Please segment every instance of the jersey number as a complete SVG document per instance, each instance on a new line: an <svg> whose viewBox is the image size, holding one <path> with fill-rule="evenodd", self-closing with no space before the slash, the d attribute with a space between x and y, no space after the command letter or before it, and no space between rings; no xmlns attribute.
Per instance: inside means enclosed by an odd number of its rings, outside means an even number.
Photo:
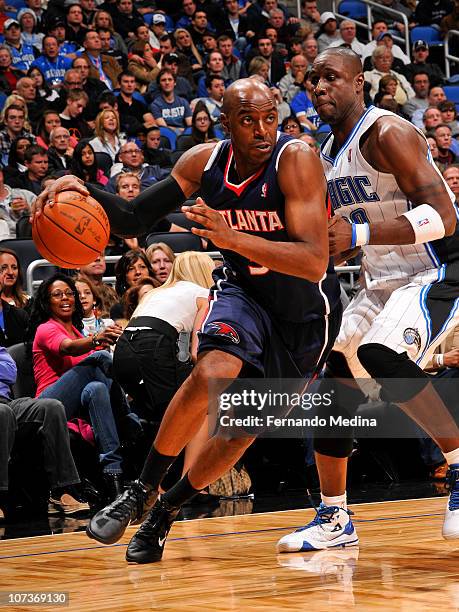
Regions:
<svg viewBox="0 0 459 612"><path fill-rule="evenodd" d="M365 223L369 223L369 220L367 216L366 212L363 208L359 208L351 212L349 216L352 223L362 224Z"/></svg>

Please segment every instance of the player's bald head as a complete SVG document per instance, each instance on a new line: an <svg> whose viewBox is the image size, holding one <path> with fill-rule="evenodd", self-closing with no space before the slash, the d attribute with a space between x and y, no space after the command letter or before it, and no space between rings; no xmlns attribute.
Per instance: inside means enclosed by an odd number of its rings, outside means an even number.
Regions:
<svg viewBox="0 0 459 612"><path fill-rule="evenodd" d="M269 87L255 79L245 78L236 81L226 89L223 99L222 112L228 117L232 111L238 110L241 106L252 105L258 106L267 109L270 107L276 108L274 97Z"/></svg>
<svg viewBox="0 0 459 612"><path fill-rule="evenodd" d="M341 63L352 78L363 72L363 67L360 57L351 49L344 47L328 48L318 55L314 63L325 60L333 62L335 60Z"/></svg>

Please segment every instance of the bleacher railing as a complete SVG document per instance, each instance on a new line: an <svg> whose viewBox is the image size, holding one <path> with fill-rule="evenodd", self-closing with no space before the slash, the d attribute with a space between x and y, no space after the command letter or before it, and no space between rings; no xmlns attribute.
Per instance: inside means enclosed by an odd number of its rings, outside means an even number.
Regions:
<svg viewBox="0 0 459 612"><path fill-rule="evenodd" d="M450 39L455 36L459 36L459 30L450 30L445 38L444 42L445 64L445 76L449 79L451 75L451 63L453 62L459 64L459 57L451 54L449 48L450 50Z"/></svg>
<svg viewBox="0 0 459 612"><path fill-rule="evenodd" d="M53 267L55 266L43 258L32 262L28 267L26 271L26 290L29 295L33 296L37 287L41 284L42 280L34 280L34 273L40 268L49 267ZM360 266L338 266L334 268L339 276L350 276L345 285L346 292L352 291L357 281L360 271ZM121 256L106 256L105 261L108 263L115 263L119 260ZM213 259L221 259L221 253L217 251L206 253ZM117 279L113 276L103 277L103 281L110 284L114 284Z"/></svg>
<svg viewBox="0 0 459 612"><path fill-rule="evenodd" d="M373 18L373 7L377 8L378 12L385 13L390 16L396 17L399 22L403 23L404 27L404 35L393 35L393 39L405 47L405 52L408 57L410 57L410 40L408 23L408 19L404 13L377 3L372 0L359 0L367 6L367 23L358 20L349 16L339 13L338 7L342 0L333 0L332 5L332 11L338 18L351 21L362 28L366 29L368 34L368 40L372 41L372 34L371 34Z"/></svg>

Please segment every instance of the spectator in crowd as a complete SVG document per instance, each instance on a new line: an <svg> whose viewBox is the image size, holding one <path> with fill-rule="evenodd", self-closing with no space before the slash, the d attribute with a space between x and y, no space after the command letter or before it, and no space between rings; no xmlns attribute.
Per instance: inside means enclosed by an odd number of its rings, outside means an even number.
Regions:
<svg viewBox="0 0 459 612"><path fill-rule="evenodd" d="M267 36L262 36L258 38L257 47L248 55L247 60L248 65L253 57L258 56L262 57L269 63L268 77L268 81L274 85L276 85L286 73L284 61L274 50L272 42Z"/></svg>
<svg viewBox="0 0 459 612"><path fill-rule="evenodd" d="M136 79L134 73L128 70L125 70L119 76L119 93L117 102L118 104L118 112L123 116L129 116L149 126L154 124L154 120L152 116L148 111L146 104L133 97L136 90Z"/></svg>
<svg viewBox="0 0 459 612"><path fill-rule="evenodd" d="M107 89L104 83L97 78L90 77L90 66L89 61L85 56L81 56L74 59L72 63L72 72L67 71L64 80L63 87L60 93L60 98L64 101L68 91L73 88L82 89L88 96L88 103L83 112L83 118L87 121L93 121L98 113L97 104L97 98Z"/></svg>
<svg viewBox="0 0 459 612"><path fill-rule="evenodd" d="M71 68L72 60L69 58L59 54L59 45L55 36L46 35L43 40L43 54L33 61L32 66L40 69L48 85L54 89L61 85L66 71Z"/></svg>
<svg viewBox="0 0 459 612"><path fill-rule="evenodd" d="M304 142L309 145L316 155L320 157L320 146L316 139L311 134L305 133L301 133L298 137L298 139Z"/></svg>
<svg viewBox="0 0 459 612"><path fill-rule="evenodd" d="M113 164L123 142L123 140L120 135L119 116L117 112L110 110L102 110L97 116L95 124L95 133L96 135L90 142L95 152L103 152L109 154Z"/></svg>
<svg viewBox="0 0 459 612"><path fill-rule="evenodd" d="M12 141L20 136L24 136L29 138L33 141L35 141L35 137L24 128L25 116L24 110L19 106L14 104L8 107L4 114L3 125L5 126L0 131L0 147L1 163L5 166L7 165L9 153L11 147Z"/></svg>
<svg viewBox="0 0 459 612"><path fill-rule="evenodd" d="M16 224L23 214L28 217L30 213L30 206L35 196L30 191L19 189L12 189L9 185L5 185L3 169L0 169L0 240L16 238Z"/></svg>
<svg viewBox="0 0 459 612"><path fill-rule="evenodd" d="M459 6L457 0L454 0L450 13L441 19L440 28L442 35L445 37L450 30L457 30L459 27ZM457 51L458 47L457 42L453 36L451 43L450 51L457 56ZM444 4L445 0L443 0Z"/></svg>
<svg viewBox="0 0 459 612"><path fill-rule="evenodd" d="M59 115L56 111L52 110L45 110L39 123L37 129L37 144L38 144L47 150L50 144L50 134L53 129L61 126L61 120Z"/></svg>
<svg viewBox="0 0 459 612"><path fill-rule="evenodd" d="M100 80L108 89L112 90L116 87L121 68L117 62L112 58L106 55L101 54L102 49L100 37L98 33L88 29L84 37L83 44L85 51L82 55L90 62L90 66L89 77Z"/></svg>
<svg viewBox="0 0 459 612"><path fill-rule="evenodd" d="M410 64L410 59L402 50L398 45L394 45L392 36L388 31L388 27L386 21L382 20L374 20L372 28L372 41L365 45L362 58L363 62L370 57L378 45L383 45L390 49L395 59L399 60L404 64Z"/></svg>
<svg viewBox="0 0 459 612"><path fill-rule="evenodd" d="M101 317L101 312L102 302L97 289L89 278L80 273L74 279L75 284L83 310L83 328L82 332L85 337L98 333L107 327L113 326L114 322L110 319Z"/></svg>
<svg viewBox="0 0 459 612"><path fill-rule="evenodd" d="M344 20L340 23L339 30L339 39L333 42L328 46L333 47L337 47L342 45L346 45L350 47L359 57L362 57L364 50L364 45L357 39L356 34L356 26L354 22L349 20Z"/></svg>
<svg viewBox="0 0 459 612"><path fill-rule="evenodd" d="M243 62L233 54L233 40L228 34L222 34L217 38L218 49L222 55L224 63L224 67L222 75L225 80L232 82L241 78L245 78L246 72Z"/></svg>
<svg viewBox="0 0 459 612"><path fill-rule="evenodd" d="M102 280L106 271L105 253L101 253L94 261L87 265L80 268L80 273L89 279L95 287L101 300L101 308L100 315L107 318L111 308L118 300L116 292L112 286L107 284Z"/></svg>
<svg viewBox="0 0 459 612"><path fill-rule="evenodd" d="M320 13L318 9L316 0L302 0L301 5L301 10L300 27L310 31L314 34L317 33L320 28Z"/></svg>
<svg viewBox="0 0 459 612"><path fill-rule="evenodd" d="M428 108L433 107L438 108L439 103L446 101L446 96L444 91L442 87L438 86L430 86L427 99ZM422 109L421 109L414 112L411 118L412 123L417 127L422 128L422 121L424 115Z"/></svg>
<svg viewBox="0 0 459 612"><path fill-rule="evenodd" d="M19 176L27 170L24 164L24 157L26 148L35 142L30 136L19 136L12 141L9 155L8 156L8 164L4 169L4 175L7 182L12 178Z"/></svg>
<svg viewBox="0 0 459 612"><path fill-rule="evenodd" d="M70 169L71 173L85 181L105 186L108 182L108 179L103 172L98 166L93 147L87 139L82 139L77 144L73 152Z"/></svg>
<svg viewBox="0 0 459 612"><path fill-rule="evenodd" d="M397 16L388 13L382 9L374 8L373 13L375 20L380 19L387 19L389 28L395 35L403 35L405 28L404 22ZM381 0L380 4L384 7L395 10L405 15L410 23L412 15L412 10L403 3L398 0Z"/></svg>
<svg viewBox="0 0 459 612"><path fill-rule="evenodd" d="M145 163L144 160L143 152L135 141L128 141L121 146L118 155L120 162L112 166L111 171L111 177L105 189L112 193L116 193L116 178L121 173L130 172L136 174L140 181L142 191L168 174L157 165L153 166Z"/></svg>
<svg viewBox="0 0 459 612"><path fill-rule="evenodd" d="M9 347L19 343L23 343L26 339L26 332L29 320L29 313L23 308L19 308L2 297L0 300L0 347ZM4 277L7 272L5 264L5 268L0 269L0 292L3 293ZM8 254L4 251L0 251L1 254Z"/></svg>
<svg viewBox="0 0 459 612"><path fill-rule="evenodd" d="M335 15L331 12L327 12L322 13L320 19L320 27L317 33L317 38L319 53L323 51L333 43L339 40L340 36Z"/></svg>
<svg viewBox="0 0 459 612"><path fill-rule="evenodd" d="M292 116L286 118L282 121L281 126L281 131L297 139L303 131L303 127L299 120L296 116L292 115Z"/></svg>
<svg viewBox="0 0 459 612"><path fill-rule="evenodd" d="M192 113L188 101L180 97L175 94L175 77L171 71L167 69L162 69L157 77L157 81L160 91L160 95L155 98L150 107L154 118L158 126L166 126L177 130L181 130L186 127L191 125L191 119Z"/></svg>
<svg viewBox="0 0 459 612"><path fill-rule="evenodd" d="M238 0L224 0L223 9L224 9L215 25L217 32L221 35L229 36L233 41L236 48L243 54L249 40L253 38L255 32L249 28L249 21L246 15L240 15Z"/></svg>
<svg viewBox="0 0 459 612"><path fill-rule="evenodd" d="M414 13L414 24L424 26L435 26L440 27L442 20L452 11L454 4L451 0L419 0Z"/></svg>
<svg viewBox="0 0 459 612"><path fill-rule="evenodd" d="M16 87L17 81L24 76L23 72L15 68L14 69L11 50L4 45L0 45L0 89L5 95L9 95Z"/></svg>
<svg viewBox="0 0 459 612"><path fill-rule="evenodd" d="M365 80L371 85L370 96L374 97L378 90L380 79L385 75L389 74L397 79L397 87L395 97L398 104L402 106L410 99L415 96L413 89L404 76L392 70L393 55L391 51L383 45L375 49L372 54L372 58L374 66L373 70L364 72Z"/></svg>
<svg viewBox="0 0 459 612"><path fill-rule="evenodd" d="M459 201L459 166L455 164L448 166L443 172L443 177L452 191L456 197L456 201Z"/></svg>
<svg viewBox="0 0 459 612"><path fill-rule="evenodd" d="M143 148L145 162L151 165L157 165L164 169L170 170L173 166L172 155L172 150L165 148L161 145L161 140L160 127L154 126L147 131L146 138Z"/></svg>
<svg viewBox="0 0 459 612"><path fill-rule="evenodd" d="M143 23L143 19L140 13L135 8L132 0L116 0L116 10L113 14L113 20L115 29L121 36L125 40L133 37L137 26Z"/></svg>
<svg viewBox="0 0 459 612"><path fill-rule="evenodd" d="M115 30L112 17L109 12L102 10L98 10L95 14L93 24L93 28L97 31L101 28L109 30L111 35L111 47L115 50L120 52L125 56L127 56L128 52L127 46L121 35L117 32Z"/></svg>
<svg viewBox="0 0 459 612"><path fill-rule="evenodd" d="M220 51L216 50L209 53L206 60L205 66L206 74L199 79L197 93L197 97L204 97L207 95L206 78L212 75L215 75L223 78L224 63L222 55ZM230 84L228 81L226 85Z"/></svg>
<svg viewBox="0 0 459 612"><path fill-rule="evenodd" d="M26 307L29 303L30 298L23 289L23 281L21 265L20 261L16 253L12 250L5 247L0 247L0 269L3 273L3 281L1 293L1 299L8 304L20 309Z"/></svg>
<svg viewBox="0 0 459 612"><path fill-rule="evenodd" d="M202 58L198 50L194 44L191 36L187 29L178 28L174 31L174 35L176 42L177 50L189 61L194 77L198 78L202 76L203 62Z"/></svg>
<svg viewBox="0 0 459 612"><path fill-rule="evenodd" d="M17 19L20 25L21 31L21 41L25 44L31 46L41 52L43 42L44 34L36 31L37 17L32 9L26 7L19 10L17 14Z"/></svg>
<svg viewBox="0 0 459 612"><path fill-rule="evenodd" d="M122 458L117 423L128 422L136 423L139 433L141 428L137 418L130 410L123 393L116 393L116 399L110 374L112 362L111 354L105 350L114 344L122 331L115 325L88 337L82 336L83 322L83 309L73 280L61 274L56 274L42 283L39 287L32 306L29 333L33 344L32 349L34 376L37 386L37 397L58 399L64 404L67 419L82 415L88 415L94 432L101 466L109 497L113 499L122 492Z"/></svg>
<svg viewBox="0 0 459 612"><path fill-rule="evenodd" d="M28 70L27 74L34 82L36 87L37 95L38 96L46 101L51 103L59 97L59 95L56 89L52 89L45 79L43 73L38 66L33 66Z"/></svg>
<svg viewBox="0 0 459 612"><path fill-rule="evenodd" d="M160 50L160 40L163 35L167 33L166 30L166 19L164 15L160 13L157 13L153 15L150 27L150 29L147 28L147 32L148 40L153 51L156 52ZM137 31L138 34L138 28Z"/></svg>
<svg viewBox="0 0 459 612"><path fill-rule="evenodd" d="M128 69L135 77L137 83L137 87L140 93L145 93L149 85L155 80L158 75L160 70L154 57L152 49L148 41L136 41L131 47L131 53L128 65Z"/></svg>
<svg viewBox="0 0 459 612"><path fill-rule="evenodd" d="M48 149L48 164L49 172L56 175L63 174L70 170L72 161L73 149L70 145L70 133L65 127L55 127L50 134L50 146Z"/></svg>
<svg viewBox="0 0 459 612"><path fill-rule="evenodd" d="M194 98L194 82L192 78L193 86L187 77L180 74L180 56L176 53L170 53L163 56L157 64L161 64L161 68L167 68L173 73L176 79L176 85L175 90L177 95L190 101ZM154 100L155 97L159 95L160 91L157 82L152 82L149 87L147 95L150 100ZM185 58L185 63L189 66L188 62Z"/></svg>
<svg viewBox="0 0 459 612"><path fill-rule="evenodd" d="M198 144L201 144L207 142L215 142L217 139L214 131L212 118L206 104L200 100L195 106L192 118L192 130L190 135L182 136L178 139L176 150L183 152Z"/></svg>
<svg viewBox="0 0 459 612"><path fill-rule="evenodd" d="M71 59L75 57L75 54L79 46L76 42L70 42L66 40L66 35L65 20L59 17L57 17L50 22L48 28L48 34L55 36L58 42L59 48L59 53L66 56L71 58Z"/></svg>
<svg viewBox="0 0 459 612"><path fill-rule="evenodd" d="M45 103L41 98L37 98L37 93L34 81L29 77L24 77L19 79L16 86L16 93L23 98L26 104L29 118L34 129L36 128L45 108Z"/></svg>
<svg viewBox="0 0 459 612"><path fill-rule="evenodd" d="M298 22L288 22L284 13L280 8L273 8L269 13L268 27L273 28L276 33L277 42L285 48L283 49L287 49L299 26Z"/></svg>
<svg viewBox="0 0 459 612"><path fill-rule="evenodd" d="M448 125L452 132L452 136L455 140L459 134L459 125L457 119L457 113L455 103L451 101L445 100L438 105L438 110L440 111L442 118L442 122Z"/></svg>
<svg viewBox="0 0 459 612"><path fill-rule="evenodd" d="M60 513L64 515L70 515L89 511L89 506L84 500L81 494L80 479L71 451L65 410L62 403L56 400L24 397L12 399L11 387L17 380L17 365L2 345L0 352L0 520L5 518L5 510L9 505L8 493L9 485L9 459L16 443L28 443L34 440L30 426L39 426L38 431L44 466L50 490L48 500L48 514ZM30 473L23 475L24 479L30 477Z"/></svg>
<svg viewBox="0 0 459 612"><path fill-rule="evenodd" d="M191 25L191 21L192 17L196 11L197 7L194 0L182 0L182 9L179 18L176 23L176 28L186 28Z"/></svg>
<svg viewBox="0 0 459 612"><path fill-rule="evenodd" d="M115 192L126 200L129 201L133 200L141 192L141 184L138 175L132 172L121 172L115 176ZM125 239L126 244L132 249L139 247L137 238L130 239Z"/></svg>
<svg viewBox="0 0 459 612"><path fill-rule="evenodd" d="M35 195L39 195L42 191L41 181L48 174L48 155L46 150L38 145L31 145L26 149L24 157L24 163L27 169L23 176L10 179L10 186L12 187L23 188L34 193Z"/></svg>
<svg viewBox="0 0 459 612"><path fill-rule="evenodd" d="M436 106L432 106L427 108L424 112L423 117L423 128L424 133L428 133L432 131L436 127L442 123L442 118L441 114L439 110Z"/></svg>
<svg viewBox="0 0 459 612"><path fill-rule="evenodd" d="M223 97L225 89L225 83L222 77L217 75L209 75L205 81L208 96L195 99L192 103L192 108L194 109L197 102L204 102L206 105L214 124L219 123L223 101Z"/></svg>
<svg viewBox="0 0 459 612"><path fill-rule="evenodd" d="M117 261L115 268L116 283L115 288L118 297L122 298L125 292L131 287L136 285L141 278L154 277L150 263L143 251L139 250L129 250Z"/></svg>
<svg viewBox="0 0 459 612"><path fill-rule="evenodd" d="M92 133L92 131L88 124L83 118L83 113L88 103L89 99L88 95L83 90L75 89L68 92L67 96L66 105L64 109L59 115L61 122L61 126L67 128L74 139L78 140L89 137Z"/></svg>
<svg viewBox="0 0 459 612"><path fill-rule="evenodd" d="M89 26L93 21L95 14L95 0L79 0L83 13L83 21L86 26Z"/></svg>
<svg viewBox="0 0 459 612"><path fill-rule="evenodd" d="M421 71L413 75L412 82L413 89L415 93L415 96L409 100L403 107L403 113L411 120L415 112L419 110L424 111L429 106L428 95L430 84L428 73Z"/></svg>
<svg viewBox="0 0 459 612"><path fill-rule="evenodd" d="M280 80L278 86L283 99L289 104L295 96L299 93L303 86L304 78L307 71L308 65L306 58L302 55L296 55L291 59L290 68L286 75Z"/></svg>
<svg viewBox="0 0 459 612"><path fill-rule="evenodd" d="M114 60L121 69L127 69L128 57L121 51L117 49L112 47L113 43L112 34L109 29L103 28L97 28L97 32L101 41L101 53L102 57L106 56Z"/></svg>
<svg viewBox="0 0 459 612"><path fill-rule="evenodd" d="M187 28L187 29L191 36L193 43L200 54L202 58L204 54L203 36L210 29L209 26L206 12L198 8L193 15L191 19L191 24Z"/></svg>
<svg viewBox="0 0 459 612"><path fill-rule="evenodd" d="M170 274L175 259L175 255L171 248L166 243L160 242L158 243L154 243L149 246L146 251L146 255L151 265L152 271L151 275L161 286L166 281Z"/></svg>
<svg viewBox="0 0 459 612"><path fill-rule="evenodd" d="M429 46L427 42L422 40L417 40L413 45L413 62L404 66L402 72L410 82L414 82L414 76L420 72L425 73L429 76L429 81L432 86L441 85L445 82L445 76L439 66L435 63L428 62L429 54Z"/></svg>
<svg viewBox="0 0 459 612"><path fill-rule="evenodd" d="M67 5L66 20L66 33L65 37L67 41L76 43L78 46L82 45L88 28L84 22L83 12L79 2L74 1Z"/></svg>
<svg viewBox="0 0 459 612"><path fill-rule="evenodd" d="M441 123L433 129L435 141L436 140L438 151L438 162L444 169L450 165L456 163L456 156L451 149L452 134L451 129L448 125Z"/></svg>
<svg viewBox="0 0 459 612"><path fill-rule="evenodd" d="M14 19L8 19L4 25L4 45L10 49L14 68L26 73L35 59L35 52L32 46L25 43L24 44L21 38L21 28L19 22Z"/></svg>
<svg viewBox="0 0 459 612"><path fill-rule="evenodd" d="M298 93L292 100L290 106L293 112L305 130L310 133L316 131L320 125L321 121L312 103L311 98L312 85L309 80L309 73L306 72L303 83L303 90Z"/></svg>
<svg viewBox="0 0 459 612"><path fill-rule="evenodd" d="M438 156L439 154L438 149L435 138L432 136L427 135L426 137L432 157L432 158L437 166L438 167L439 167L438 162Z"/></svg>
<svg viewBox="0 0 459 612"><path fill-rule="evenodd" d="M302 53L305 57L307 61L308 66L308 70L311 68L314 61L318 54L318 45L317 40L313 37L308 37L303 41L302 48Z"/></svg>

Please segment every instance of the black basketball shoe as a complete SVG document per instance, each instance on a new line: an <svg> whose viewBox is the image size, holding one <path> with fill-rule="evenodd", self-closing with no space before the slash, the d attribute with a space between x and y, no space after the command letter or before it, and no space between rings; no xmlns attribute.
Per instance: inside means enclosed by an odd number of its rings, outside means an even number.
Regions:
<svg viewBox="0 0 459 612"><path fill-rule="evenodd" d="M164 500L158 500L146 519L129 543L126 554L126 560L130 562L143 563L150 563L160 561L162 557L167 536L180 508L172 508Z"/></svg>
<svg viewBox="0 0 459 612"><path fill-rule="evenodd" d="M87 527L86 532L89 537L98 541L104 544L112 544L118 541L123 535L125 530L130 523L140 522L145 514L151 509L155 502L157 497L157 491L147 491L137 480L131 484L132 485L119 496L110 504L95 514L91 519Z"/></svg>

